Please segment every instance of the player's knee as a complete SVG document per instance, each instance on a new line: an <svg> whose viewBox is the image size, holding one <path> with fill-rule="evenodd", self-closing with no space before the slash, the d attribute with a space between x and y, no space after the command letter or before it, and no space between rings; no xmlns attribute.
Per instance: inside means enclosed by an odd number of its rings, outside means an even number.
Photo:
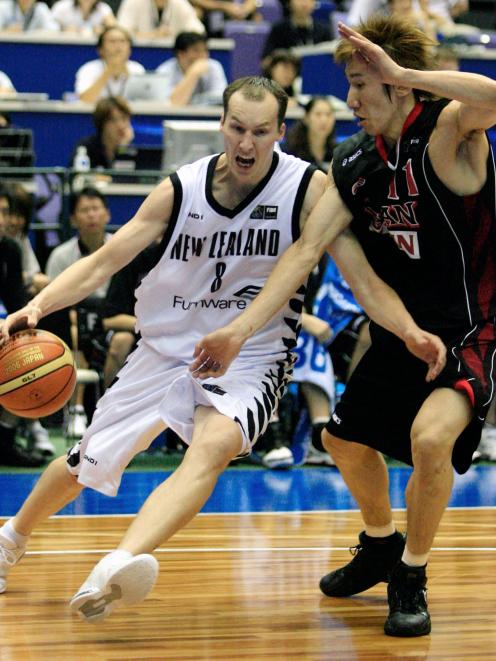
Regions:
<svg viewBox="0 0 496 661"><path fill-rule="evenodd" d="M413 425L411 435L411 445L413 462L414 466L421 468L427 468L434 471L438 470L446 461L450 459L454 442L446 430L439 428Z"/></svg>
<svg viewBox="0 0 496 661"><path fill-rule="evenodd" d="M356 443L350 443L334 436L327 431L327 429L322 429L322 444L324 447L331 455L334 460L338 465L351 461L356 451L352 446L356 445Z"/></svg>
<svg viewBox="0 0 496 661"><path fill-rule="evenodd" d="M215 470L220 472L225 469L230 462L240 451L237 440L233 434L228 434L220 432L213 436L205 434L203 438L195 440L190 446L187 453L191 459L207 469Z"/></svg>
<svg viewBox="0 0 496 661"><path fill-rule="evenodd" d="M73 474L68 470L67 457L63 455L53 460L46 469L54 472L62 477L65 483L67 489L77 494L84 488L78 481L78 476ZM57 484L61 484L60 483L57 479Z"/></svg>

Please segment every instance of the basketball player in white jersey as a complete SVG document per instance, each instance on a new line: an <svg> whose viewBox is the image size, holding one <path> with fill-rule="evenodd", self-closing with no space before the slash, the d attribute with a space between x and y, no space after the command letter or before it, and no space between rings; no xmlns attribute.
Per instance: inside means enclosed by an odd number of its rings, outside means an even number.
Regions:
<svg viewBox="0 0 496 661"><path fill-rule="evenodd" d="M192 519L208 499L220 474L233 458L249 453L256 439L265 429L291 375L295 343L304 291L303 287L264 328L247 342L225 377L199 380L189 369L196 343L208 332L235 318L261 289L280 255L295 241L306 218L324 190L325 176L304 161L274 151L274 143L283 137L287 96L278 85L265 78L253 77L237 80L225 89L221 128L225 141L225 152L180 168L152 192L135 215L102 248L69 267L24 308L8 317L2 328L3 341L21 323L33 328L41 317L84 298L164 232L162 256L137 289L136 317L142 338L116 381L105 393L84 438L67 454L51 463L16 516L0 528L0 592L6 589L6 572L21 557L33 527L71 501L86 485L108 495L116 495L124 468L137 453L147 448L159 432L171 426L189 446L180 467L149 496L116 551L103 558L71 601L72 610L87 622L103 619L117 606L139 603L151 589L157 577L158 563L150 553ZM414 329L418 350L439 368L445 360L441 340L418 329L394 293L375 277L360 251L350 246L350 258L364 275L364 291L375 302L368 313L389 327ZM207 364L214 371L222 366Z"/></svg>

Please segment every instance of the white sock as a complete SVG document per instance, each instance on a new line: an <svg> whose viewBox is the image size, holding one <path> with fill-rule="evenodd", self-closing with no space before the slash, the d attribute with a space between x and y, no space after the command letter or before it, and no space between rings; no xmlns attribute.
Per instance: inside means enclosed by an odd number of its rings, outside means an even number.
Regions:
<svg viewBox="0 0 496 661"><path fill-rule="evenodd" d="M112 555L112 559L121 560L130 559L128 558L134 557L132 553L128 551L119 549L117 549L106 556L108 558Z"/></svg>
<svg viewBox="0 0 496 661"><path fill-rule="evenodd" d="M16 546L20 547L25 546L29 538L29 535L23 535L15 531L12 523L12 519L9 519L0 529L0 534L4 536L7 540L11 542Z"/></svg>
<svg viewBox="0 0 496 661"><path fill-rule="evenodd" d="M366 535L370 537L380 538L387 537L392 535L396 532L396 528L392 520L389 524L382 526L370 526L366 524L365 529Z"/></svg>
<svg viewBox="0 0 496 661"><path fill-rule="evenodd" d="M409 566L414 567L424 567L427 563L428 557L428 553L424 554L414 554L409 551L406 545L401 559L403 563Z"/></svg>

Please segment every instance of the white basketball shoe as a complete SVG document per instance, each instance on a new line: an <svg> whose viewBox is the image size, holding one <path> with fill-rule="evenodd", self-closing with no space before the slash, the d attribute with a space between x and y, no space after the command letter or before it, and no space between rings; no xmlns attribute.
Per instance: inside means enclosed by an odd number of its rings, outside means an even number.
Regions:
<svg viewBox="0 0 496 661"><path fill-rule="evenodd" d="M131 606L139 603L144 600L155 584L158 575L159 565L156 559L152 555L144 554L133 556L121 551L115 551L105 556L94 568L87 579L72 599L70 603L71 611L87 622L97 622L106 618L120 605Z"/></svg>
<svg viewBox="0 0 496 661"><path fill-rule="evenodd" d="M9 571L21 558L25 552L25 546L18 546L5 537L4 535L0 534L0 593L5 592L7 583L7 575Z"/></svg>

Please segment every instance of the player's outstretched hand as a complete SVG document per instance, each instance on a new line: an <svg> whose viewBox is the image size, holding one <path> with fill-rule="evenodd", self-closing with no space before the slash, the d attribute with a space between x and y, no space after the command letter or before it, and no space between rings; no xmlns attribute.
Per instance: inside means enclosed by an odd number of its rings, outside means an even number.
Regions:
<svg viewBox="0 0 496 661"><path fill-rule="evenodd" d="M427 363L429 368L426 377L426 381L433 381L440 373L443 369L446 363L446 348L441 339L437 336L419 329L410 331L404 339L406 346L411 353L422 360Z"/></svg>
<svg viewBox="0 0 496 661"><path fill-rule="evenodd" d="M196 344L193 356L194 359L189 368L192 373L199 378L204 379L210 377L218 377L225 374L231 363L238 355L246 338L230 324L205 336Z"/></svg>
<svg viewBox="0 0 496 661"><path fill-rule="evenodd" d="M0 346L6 343L9 338L13 333L26 329L36 327L41 317L41 310L35 305L29 302L26 306L11 314L0 324Z"/></svg>
<svg viewBox="0 0 496 661"><path fill-rule="evenodd" d="M338 22L338 30L340 37L349 41L356 50L356 54L359 59L367 65L369 71L379 77L382 83L387 84L396 84L400 77L403 68L396 64L382 48L342 22Z"/></svg>

